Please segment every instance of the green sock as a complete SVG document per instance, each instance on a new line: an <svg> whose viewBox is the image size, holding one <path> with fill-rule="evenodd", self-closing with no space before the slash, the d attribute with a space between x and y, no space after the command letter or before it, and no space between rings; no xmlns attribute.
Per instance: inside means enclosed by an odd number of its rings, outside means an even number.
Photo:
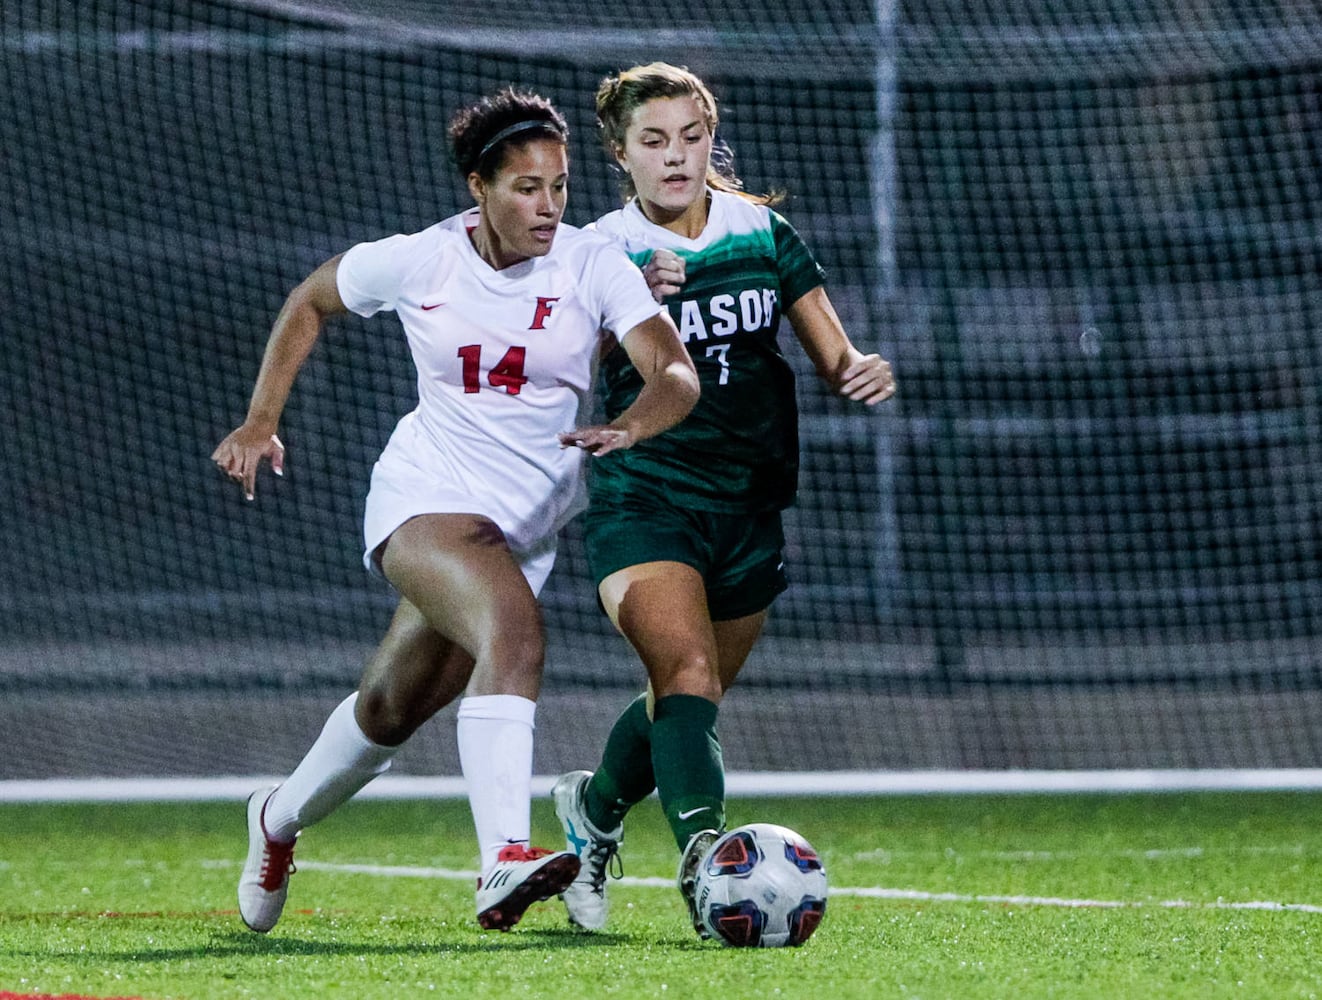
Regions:
<svg viewBox="0 0 1322 1000"><path fill-rule="evenodd" d="M721 830L724 826L724 774L721 748L715 727L719 707L705 698L689 695L671 695L657 700L654 709L651 736L653 768L663 810L678 845L682 851L693 834L705 829Z"/></svg>
<svg viewBox="0 0 1322 1000"><path fill-rule="evenodd" d="M643 694L633 701L618 717L608 736L601 763L584 791L584 808L588 818L600 831L609 832L618 827L631 807L648 796L657 788L653 770L651 736L652 723L647 714L647 695Z"/></svg>

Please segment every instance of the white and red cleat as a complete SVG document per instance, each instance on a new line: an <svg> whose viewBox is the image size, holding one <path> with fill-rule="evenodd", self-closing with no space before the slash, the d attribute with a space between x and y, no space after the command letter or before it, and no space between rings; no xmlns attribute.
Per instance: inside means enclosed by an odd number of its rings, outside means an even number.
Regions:
<svg viewBox="0 0 1322 1000"><path fill-rule="evenodd" d="M265 806L275 786L254 792L247 801L247 818L249 847L238 889L239 910L243 921L251 930L264 933L272 929L280 918L286 899L290 874L296 870L293 862L294 842L282 843L267 838L264 823Z"/></svg>
<svg viewBox="0 0 1322 1000"><path fill-rule="evenodd" d="M499 851L496 864L479 878L476 896L477 919L482 929L507 931L516 925L530 905L553 897L564 891L579 874L580 862L576 854L566 851L553 852L547 849L527 847L522 844L512 844Z"/></svg>

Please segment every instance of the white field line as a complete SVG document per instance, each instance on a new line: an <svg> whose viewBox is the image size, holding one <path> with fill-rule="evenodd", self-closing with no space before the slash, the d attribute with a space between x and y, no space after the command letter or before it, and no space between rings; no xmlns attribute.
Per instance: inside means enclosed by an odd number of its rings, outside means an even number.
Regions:
<svg viewBox="0 0 1322 1000"><path fill-rule="evenodd" d="M1130 860L1163 861L1197 859L1230 853L1247 856L1265 856L1304 857L1306 852L1303 845L1237 846L1229 848L1188 847L1155 849L1120 849L1108 852L1056 850L992 851L949 851L942 857L1000 861L1012 863L1039 862L1053 863L1057 861L1104 857ZM885 848L878 848L853 853L850 860L888 862L898 859L932 856L930 851L898 851Z"/></svg>
<svg viewBox="0 0 1322 1000"><path fill-rule="evenodd" d="M1119 793L1210 791L1322 791L1322 768L1310 769L1034 771L930 771L726 772L726 790L728 796L982 794ZM0 803L243 800L256 788L280 782L280 774L197 778L65 778L0 780ZM422 776L386 774L357 793L363 799L442 799L466 797L467 787L461 775ZM531 790L535 797L547 797L558 775L535 775Z"/></svg>
<svg viewBox="0 0 1322 1000"><path fill-rule="evenodd" d="M828 894L832 897L854 897L937 903L972 903L996 905L1070 908L1075 909L1155 909L1258 910L1322 914L1322 905L1268 901L1229 901L1221 899L1207 902L1181 900L1133 901L1022 895L984 895L873 887L831 887ZM472 881L478 877L477 871L414 866L389 866L365 864L342 864L300 860L299 870L377 876ZM625 876L616 881L623 887L673 888L675 884L671 878ZM204 864L209 868L237 868L237 861L211 861Z"/></svg>
<svg viewBox="0 0 1322 1000"><path fill-rule="evenodd" d="M986 904L1051 907L1086 909L1179 909L1287 911L1322 914L1322 905L1268 901L1236 901L1218 900L1207 902L1181 900L1131 901L1021 895L997 895L938 893L913 890L862 887L858 888L830 889L828 895L836 895L927 902L980 903Z"/></svg>

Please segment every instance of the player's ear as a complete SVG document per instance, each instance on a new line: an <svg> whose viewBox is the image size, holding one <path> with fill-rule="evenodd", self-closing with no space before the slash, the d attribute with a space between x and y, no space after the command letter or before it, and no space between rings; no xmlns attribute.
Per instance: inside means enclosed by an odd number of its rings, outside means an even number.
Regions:
<svg viewBox="0 0 1322 1000"><path fill-rule="evenodd" d="M611 152L618 166L627 173L630 173L625 147L621 144L611 146Z"/></svg>
<svg viewBox="0 0 1322 1000"><path fill-rule="evenodd" d="M484 181L478 173L475 171L468 175L467 182L470 193L474 200L479 206L483 206L486 196L486 185Z"/></svg>

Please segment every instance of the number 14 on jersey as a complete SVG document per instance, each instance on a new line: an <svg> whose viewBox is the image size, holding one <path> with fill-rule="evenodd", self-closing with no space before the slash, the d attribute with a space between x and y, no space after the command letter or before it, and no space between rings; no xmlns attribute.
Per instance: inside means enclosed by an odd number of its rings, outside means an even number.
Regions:
<svg viewBox="0 0 1322 1000"><path fill-rule="evenodd" d="M528 379L524 374L526 348L522 346L511 346L487 374L487 382L492 388L503 389L510 395L518 395ZM462 380L465 393L475 393L481 390L480 380L482 345L468 345L458 349L457 356L462 360Z"/></svg>

